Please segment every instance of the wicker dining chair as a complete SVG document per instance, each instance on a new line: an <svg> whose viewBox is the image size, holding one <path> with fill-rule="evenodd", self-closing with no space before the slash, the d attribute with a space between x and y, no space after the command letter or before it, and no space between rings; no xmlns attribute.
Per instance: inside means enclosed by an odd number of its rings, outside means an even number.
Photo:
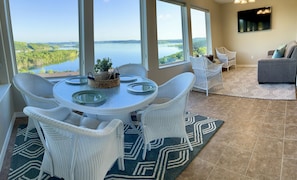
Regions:
<svg viewBox="0 0 297 180"><path fill-rule="evenodd" d="M18 73L20 74L16 74L13 78L13 83L16 88L21 94L27 106L32 106L47 109L56 107L60 104L54 99L53 94L53 88L54 84L42 77L35 74L27 73ZM26 127L25 141L27 140L28 134L30 130L35 128L34 124L29 117L27 128Z"/></svg>
<svg viewBox="0 0 297 180"><path fill-rule="evenodd" d="M82 116L65 107L58 107L51 109L39 109L41 108L26 106L23 111L27 115L33 120L45 150L39 176L39 180L42 179L43 172L47 172L52 176L54 176L69 180L102 180L113 165L117 159L119 170L124 170L124 132L122 120L116 119L112 119L109 121L101 121Z"/></svg>
<svg viewBox="0 0 297 180"><path fill-rule="evenodd" d="M157 98L162 99L167 99L169 100L158 104L152 104L143 110L139 111L143 136L144 144L144 148L142 158L145 159L147 151L151 149L150 142L154 140L159 139L170 137L178 137L186 139L188 145L191 151L193 150L190 142L186 132L185 125L186 107L189 93L193 86L195 81L195 76L192 72L188 72L177 75L163 84L159 86Z"/></svg>
<svg viewBox="0 0 297 180"><path fill-rule="evenodd" d="M143 77L147 77L147 71L143 65L139 64L134 64L130 63L132 64L125 64L121 66L118 68L120 75L134 75Z"/></svg>

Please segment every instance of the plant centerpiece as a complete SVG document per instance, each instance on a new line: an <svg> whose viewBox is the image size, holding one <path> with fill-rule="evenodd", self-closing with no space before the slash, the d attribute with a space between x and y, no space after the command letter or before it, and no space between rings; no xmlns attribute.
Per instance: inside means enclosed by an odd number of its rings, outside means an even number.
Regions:
<svg viewBox="0 0 297 180"><path fill-rule="evenodd" d="M94 65L94 69L95 73L106 72L108 72L111 68L112 70L112 62L110 58L104 58L101 60L102 59L97 59L97 63Z"/></svg>
<svg viewBox="0 0 297 180"><path fill-rule="evenodd" d="M97 63L94 66L95 77L93 77L97 80L104 80L111 79L111 78L113 71L112 66L112 62L110 58L105 58L101 59L97 59Z"/></svg>
<svg viewBox="0 0 297 180"><path fill-rule="evenodd" d="M110 58L105 58L101 59L97 59L97 61L95 65L94 66L94 74L90 79L90 76L88 81L90 86L91 85L93 87L105 88L109 88L113 87L118 86L120 81L119 80L118 73L116 73L112 67L112 62Z"/></svg>

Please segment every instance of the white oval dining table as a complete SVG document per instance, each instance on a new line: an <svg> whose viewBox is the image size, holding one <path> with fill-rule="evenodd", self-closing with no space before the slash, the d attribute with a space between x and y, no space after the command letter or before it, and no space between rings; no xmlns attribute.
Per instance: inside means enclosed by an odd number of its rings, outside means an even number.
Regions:
<svg viewBox="0 0 297 180"><path fill-rule="evenodd" d="M121 82L119 86L111 88L94 88L86 84L72 84L67 82L67 79L59 82L55 84L53 90L53 94L56 100L62 105L78 111L91 114L100 115L115 116L129 113L140 109L148 105L156 98L158 91L158 85L153 81L149 79L137 76L135 76L135 81L131 82ZM96 105L96 104L89 105L85 104L81 104L73 101L73 94L84 90L93 90L98 91L106 96L106 100L101 104ZM142 93L132 93L127 89L131 83L141 83L144 82L148 82L157 88L153 91Z"/></svg>

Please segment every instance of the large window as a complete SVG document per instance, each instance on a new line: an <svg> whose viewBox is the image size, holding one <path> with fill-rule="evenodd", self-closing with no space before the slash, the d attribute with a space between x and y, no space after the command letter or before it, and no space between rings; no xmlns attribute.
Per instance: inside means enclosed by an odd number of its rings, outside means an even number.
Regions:
<svg viewBox="0 0 297 180"><path fill-rule="evenodd" d="M72 0L9 0L12 28L16 55L16 59L18 72L30 72L38 74L42 76L60 76L77 75L79 72L79 46L78 41L79 37L78 16L78 1Z"/></svg>
<svg viewBox="0 0 297 180"><path fill-rule="evenodd" d="M192 30L191 28L192 36L192 47L193 51L192 55L194 56L211 54L210 42L211 42L210 36L210 32L209 23L210 25L209 18L209 13L203 10L202 10L191 8L191 24Z"/></svg>
<svg viewBox="0 0 297 180"><path fill-rule="evenodd" d="M92 66L97 59L110 58L113 63L113 67L117 67L123 64L130 63L141 63L147 66L147 35L146 22L146 0L131 0L127 1L119 0L44 0L6 0L9 5L10 17L12 28L16 59L16 63L18 72L30 72L38 74L45 77L53 77L77 75L80 73L86 73L92 70ZM209 13L200 9L191 8L191 18L192 29L188 30L188 25L187 10L185 4L179 1L172 0L156 0L157 39L159 67L164 67L179 64L185 62L190 54L189 51L189 42L192 40L193 48L193 55L202 54L211 54L211 47ZM192 32L192 39L189 40L188 32Z"/></svg>
<svg viewBox="0 0 297 180"><path fill-rule="evenodd" d="M9 0L12 26L18 72L29 72L38 74L45 77L67 76L79 74L79 65L85 63L80 63L79 54L79 9L80 9L78 1L68 0ZM140 12L140 0L128 0L130 1L116 0L109 1L103 0L94 0L93 6L94 12L94 41L86 43L94 43L94 62L98 59L109 57L113 63L113 67L117 67L123 64L130 63L142 63ZM92 21L86 21L83 23L92 23ZM81 58L87 61L92 59Z"/></svg>
<svg viewBox="0 0 297 180"><path fill-rule="evenodd" d="M206 34L205 13L199 10L193 9L191 9L191 16L192 34L193 53L193 56L202 55L206 55L207 52L206 47Z"/></svg>
<svg viewBox="0 0 297 180"><path fill-rule="evenodd" d="M174 63L181 62L185 60L185 48L183 28L183 21L184 9L185 7L181 4L175 4L158 0L157 1L157 26L158 46L158 50L159 66L161 67L165 65L169 65Z"/></svg>
<svg viewBox="0 0 297 180"><path fill-rule="evenodd" d="M105 57L109 57L113 63L113 68L127 63L135 63L142 64L141 49L140 10L140 0L131 0L127 1L119 0L106 1L100 0L94 0L94 35L95 43L94 47L95 51L95 60L104 58Z"/></svg>

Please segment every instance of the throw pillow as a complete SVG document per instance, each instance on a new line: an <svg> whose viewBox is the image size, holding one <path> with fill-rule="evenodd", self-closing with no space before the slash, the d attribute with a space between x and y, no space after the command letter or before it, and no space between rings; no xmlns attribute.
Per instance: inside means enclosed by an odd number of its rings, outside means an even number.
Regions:
<svg viewBox="0 0 297 180"><path fill-rule="evenodd" d="M283 45L281 46L275 50L272 56L272 58L279 58L283 57L285 52L286 46L287 45Z"/></svg>

